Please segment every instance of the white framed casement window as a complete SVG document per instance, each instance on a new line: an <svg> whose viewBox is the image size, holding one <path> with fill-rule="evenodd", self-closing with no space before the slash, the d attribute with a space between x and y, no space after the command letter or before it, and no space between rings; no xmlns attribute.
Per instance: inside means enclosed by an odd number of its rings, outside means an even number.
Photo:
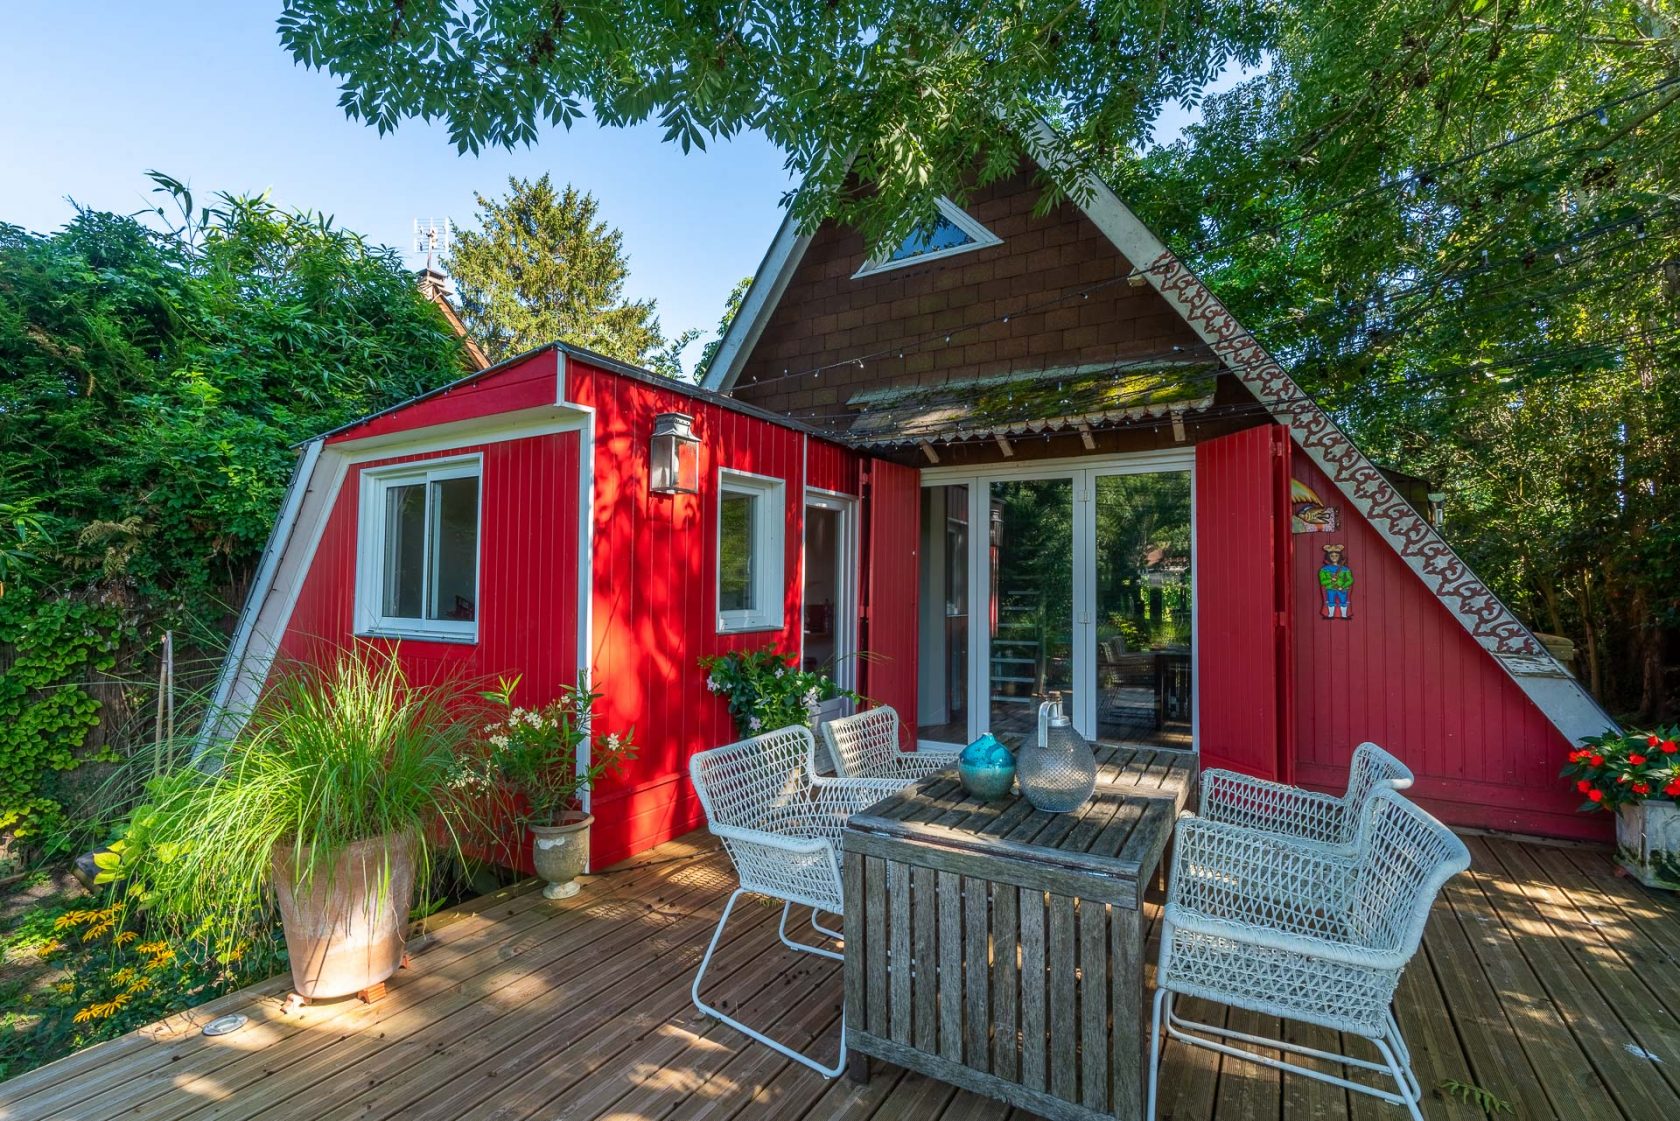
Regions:
<svg viewBox="0 0 1680 1121"><path fill-rule="evenodd" d="M781 479L720 468L717 528L717 631L723 633L780 629L784 616L784 585L785 482Z"/></svg>
<svg viewBox="0 0 1680 1121"><path fill-rule="evenodd" d="M475 643L478 629L482 457L473 455L364 470L361 474L357 557L356 632L361 635L414 638Z"/></svg>

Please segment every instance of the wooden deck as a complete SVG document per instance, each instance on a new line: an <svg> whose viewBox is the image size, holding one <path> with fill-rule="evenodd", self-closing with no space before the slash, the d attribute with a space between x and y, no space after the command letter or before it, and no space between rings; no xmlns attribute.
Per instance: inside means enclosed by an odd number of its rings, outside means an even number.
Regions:
<svg viewBox="0 0 1680 1121"><path fill-rule="evenodd" d="M580 898L556 903L530 892L487 897L441 917L436 936L374 1006L345 1001L281 1014L286 982L278 979L0 1084L0 1118L39 1121L298 1119L568 1118L855 1121L1023 1119L1000 1105L888 1067L868 1085L824 1081L694 1012L687 987L733 879L718 850L697 834L589 880ZM1398 1009L1426 1088L1448 1078L1478 1085L1513 1104L1516 1120L1680 1119L1680 903L1613 876L1603 852L1470 838L1476 867L1451 885L1433 917L1425 947L1403 982ZM709 993L797 1044L834 1054L841 989L833 963L781 953L774 937L775 908L738 908L740 926L719 952ZM1210 1053L1172 1047L1167 1055L1162 1116L1179 1121L1402 1121L1398 1107ZM251 1022L231 1035L207 1040L197 1028L227 1010L245 1012ZM1483 1114L1460 1101L1439 1097L1425 1108L1430 1118L1473 1119ZM1295 1037L1323 1043L1322 1034L1302 1029ZM1252 1015L1232 1014L1232 1025L1255 1024Z"/></svg>

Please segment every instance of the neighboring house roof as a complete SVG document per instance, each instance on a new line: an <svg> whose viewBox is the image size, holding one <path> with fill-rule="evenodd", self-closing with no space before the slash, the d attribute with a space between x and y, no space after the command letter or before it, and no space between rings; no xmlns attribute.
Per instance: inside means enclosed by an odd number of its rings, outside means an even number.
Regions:
<svg viewBox="0 0 1680 1121"><path fill-rule="evenodd" d="M447 294L445 274L429 267L420 272L419 285L423 294L441 310L455 334L462 340L469 366L472 370L483 371L493 364L476 342L470 337L464 324Z"/></svg>
<svg viewBox="0 0 1680 1121"><path fill-rule="evenodd" d="M1490 653L1571 743L1614 724L1580 683L1565 670L1352 441L1185 264L1100 179L1087 175L1068 195L1142 277L1280 425L1287 427L1295 443L1334 483L1340 492L1482 647ZM706 388L729 393L812 240L791 213L783 221L713 359L704 382ZM1042 166L1050 166L1052 132L1041 122L1026 131L1027 148Z"/></svg>

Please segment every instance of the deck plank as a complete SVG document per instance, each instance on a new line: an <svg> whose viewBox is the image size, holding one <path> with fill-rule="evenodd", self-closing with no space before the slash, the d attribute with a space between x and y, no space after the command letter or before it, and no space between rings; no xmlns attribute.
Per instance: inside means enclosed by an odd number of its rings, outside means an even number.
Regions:
<svg viewBox="0 0 1680 1121"><path fill-rule="evenodd" d="M78 1118L429 1121L470 1116L715 1121L1029 1121L1030 1115L877 1062L871 1082L827 1081L693 1010L688 987L733 879L726 861L708 840L694 836L592 880L580 898L559 906L523 890L485 898L435 920L437 938L380 1003L316 1005L295 1019L276 1012L285 981L268 982L0 1085L0 1121ZM1606 853L1471 837L1476 868L1450 885L1432 915L1422 952L1402 979L1396 1010L1412 1047L1429 1121L1475 1121L1475 1109L1434 1089L1443 1078L1476 1084L1513 1103L1519 1120L1680 1117L1679 987L1671 982L1680 947L1680 903L1614 876ZM714 961L707 994L790 1043L829 1058L836 1052L841 991L833 963L783 950L776 938L777 908L742 902ZM1396 1121L1401 1111L1368 1097L1172 1043L1163 1062L1161 1121ZM253 1025L218 1042L196 1032L211 1014L234 1009L253 1016ZM1189 1016L1270 1031L1273 1020L1184 1001ZM1287 1038L1328 1049L1344 1045L1337 1035L1291 1024ZM1146 975L1152 971L1159 904L1150 900ZM1622 1047L1629 1042L1666 1060L1660 1067Z"/></svg>

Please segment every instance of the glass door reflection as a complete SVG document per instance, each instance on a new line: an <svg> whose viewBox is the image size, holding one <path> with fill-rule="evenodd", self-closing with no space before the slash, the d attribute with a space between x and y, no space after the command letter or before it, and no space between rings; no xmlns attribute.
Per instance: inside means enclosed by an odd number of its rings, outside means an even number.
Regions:
<svg viewBox="0 0 1680 1121"><path fill-rule="evenodd" d="M917 739L935 743L960 744L968 742L970 715L968 676L970 628L970 604L969 485L924 486L921 496Z"/></svg>
<svg viewBox="0 0 1680 1121"><path fill-rule="evenodd" d="M1096 726L1099 739L1186 748L1191 747L1193 710L1192 659L1191 483L1188 471L1101 475L1095 479L1095 557Z"/></svg>
<svg viewBox="0 0 1680 1121"><path fill-rule="evenodd" d="M1052 689L1063 693L1069 713L1075 711L1073 640L1073 479L1062 478L991 482L988 489L989 606L988 697L989 731L1011 745L1017 745L1035 731L1038 697Z"/></svg>

